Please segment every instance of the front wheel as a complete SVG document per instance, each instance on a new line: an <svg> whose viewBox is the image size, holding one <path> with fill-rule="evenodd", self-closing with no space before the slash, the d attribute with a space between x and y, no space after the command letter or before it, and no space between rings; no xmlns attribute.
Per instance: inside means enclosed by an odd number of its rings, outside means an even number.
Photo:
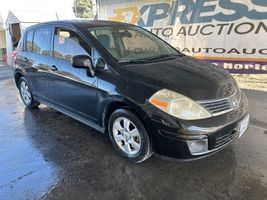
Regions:
<svg viewBox="0 0 267 200"><path fill-rule="evenodd" d="M21 98L23 102L27 108L35 108L39 106L40 104L40 103L34 100L33 96L28 83L26 79L23 77L21 77L19 81L19 89L21 97Z"/></svg>
<svg viewBox="0 0 267 200"><path fill-rule="evenodd" d="M119 109L111 114L109 121L108 128L109 135L114 148L118 154L130 161L137 163L143 162L150 157L153 153L151 140L144 126L137 116L130 111L123 109Z"/></svg>

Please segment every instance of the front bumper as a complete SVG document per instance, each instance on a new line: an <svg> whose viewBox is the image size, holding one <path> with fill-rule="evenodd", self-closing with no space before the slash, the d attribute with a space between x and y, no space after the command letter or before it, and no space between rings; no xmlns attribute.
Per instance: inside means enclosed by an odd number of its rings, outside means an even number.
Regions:
<svg viewBox="0 0 267 200"><path fill-rule="evenodd" d="M241 96L241 100L239 106L236 110L230 112L222 115L206 119L201 120L187 121L177 119L166 114L162 112L149 110L151 112L150 116L146 121L150 130L149 130L152 136L154 145L154 149L156 153L161 155L175 158L180 159L197 159L209 155L222 149L227 146L232 142L239 136L239 132L237 128L240 121L242 121L248 114L248 103L246 97L242 92ZM196 153L192 153L192 149L188 147L194 141L207 140L207 147L202 152ZM157 112L153 115L152 113Z"/></svg>

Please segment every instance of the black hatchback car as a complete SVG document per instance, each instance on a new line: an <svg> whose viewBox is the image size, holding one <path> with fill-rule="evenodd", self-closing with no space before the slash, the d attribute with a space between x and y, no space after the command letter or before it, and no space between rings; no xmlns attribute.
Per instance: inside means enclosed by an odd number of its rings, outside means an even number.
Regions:
<svg viewBox="0 0 267 200"><path fill-rule="evenodd" d="M108 134L115 150L123 157L134 162L142 162L151 156L154 152L161 155L181 159L194 159L206 156L221 149L243 134L247 127L249 120L247 99L229 73L218 67L187 56L179 52L164 41L148 31L137 26L123 23L106 21L55 21L36 25L27 29L18 46L16 55L14 59L14 77L23 101L27 108L37 108L41 102L96 129L100 132Z"/></svg>

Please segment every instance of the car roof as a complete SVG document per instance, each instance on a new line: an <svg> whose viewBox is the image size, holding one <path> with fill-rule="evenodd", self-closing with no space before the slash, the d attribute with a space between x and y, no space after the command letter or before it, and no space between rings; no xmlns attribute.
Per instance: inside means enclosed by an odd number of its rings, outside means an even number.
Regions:
<svg viewBox="0 0 267 200"><path fill-rule="evenodd" d="M38 28L36 27L47 25L67 25L76 27L81 28L94 28L101 27L118 26L134 26L134 25L126 23L118 22L114 21L100 20L61 20L57 21L53 21L41 23L29 27L26 29Z"/></svg>

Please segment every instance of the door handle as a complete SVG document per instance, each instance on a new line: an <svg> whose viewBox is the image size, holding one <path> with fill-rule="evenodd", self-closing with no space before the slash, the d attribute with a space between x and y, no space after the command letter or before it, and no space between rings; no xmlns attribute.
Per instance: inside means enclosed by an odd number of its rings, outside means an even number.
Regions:
<svg viewBox="0 0 267 200"><path fill-rule="evenodd" d="M57 71L57 67L54 65L53 65L50 67L52 71Z"/></svg>

